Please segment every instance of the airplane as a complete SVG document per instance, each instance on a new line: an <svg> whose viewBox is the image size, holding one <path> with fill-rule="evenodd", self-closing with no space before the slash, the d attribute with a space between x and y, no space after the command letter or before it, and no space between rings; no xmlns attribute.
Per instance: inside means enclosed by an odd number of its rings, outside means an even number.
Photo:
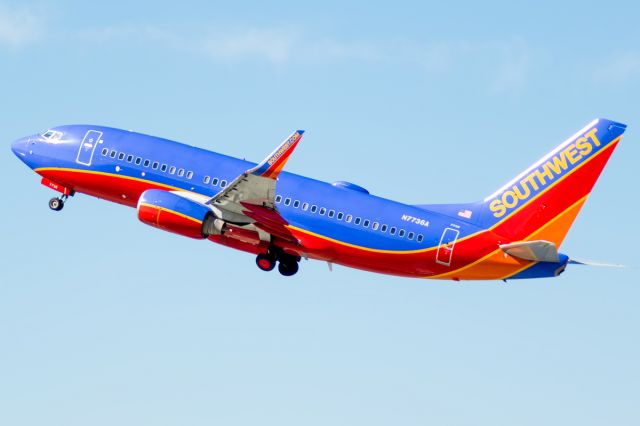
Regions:
<svg viewBox="0 0 640 426"><path fill-rule="evenodd" d="M255 255L256 266L265 271L277 270L284 276L296 275L301 259L313 259L358 269L397 276L455 280L508 280L559 276L569 264L583 263L557 251L625 130L627 125L605 119L595 119L539 160L481 201L471 203L411 205L375 196L361 186L345 181L329 183L282 171L305 131L295 131L259 164L161 138L124 130L94 125L65 125L19 139L11 144L16 156L41 177L41 183L61 194L48 202L51 210L60 211L69 197L81 193L136 208L139 220L148 225L190 238L210 241Z"/></svg>

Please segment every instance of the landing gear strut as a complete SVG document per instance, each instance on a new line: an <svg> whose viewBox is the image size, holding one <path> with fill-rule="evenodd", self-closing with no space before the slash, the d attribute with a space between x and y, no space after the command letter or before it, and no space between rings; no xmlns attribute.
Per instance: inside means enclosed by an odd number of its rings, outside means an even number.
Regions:
<svg viewBox="0 0 640 426"><path fill-rule="evenodd" d="M267 253L258 254L256 258L256 263L259 268L264 271L270 271L274 269L277 261L278 263L278 270L282 276L291 276L297 273L299 268L298 263L300 259L299 257L284 252L280 249L274 248L270 248Z"/></svg>
<svg viewBox="0 0 640 426"><path fill-rule="evenodd" d="M55 197L49 200L49 207L51 210L58 211L62 210L64 206L65 201L68 197L64 195L60 197Z"/></svg>

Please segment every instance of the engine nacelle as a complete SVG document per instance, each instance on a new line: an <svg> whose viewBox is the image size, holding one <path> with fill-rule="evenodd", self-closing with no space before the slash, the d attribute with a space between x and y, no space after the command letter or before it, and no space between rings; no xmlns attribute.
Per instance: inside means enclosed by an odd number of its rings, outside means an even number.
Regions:
<svg viewBox="0 0 640 426"><path fill-rule="evenodd" d="M214 217L210 209L206 206L167 191L151 189L142 193L137 205L138 218L144 223L157 228L184 236L196 239L203 239L212 234L221 233L222 223L218 224L219 220Z"/></svg>

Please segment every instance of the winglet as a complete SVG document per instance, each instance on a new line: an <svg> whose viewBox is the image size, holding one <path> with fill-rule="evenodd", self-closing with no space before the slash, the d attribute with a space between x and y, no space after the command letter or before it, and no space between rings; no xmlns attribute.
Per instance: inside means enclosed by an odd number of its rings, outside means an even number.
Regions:
<svg viewBox="0 0 640 426"><path fill-rule="evenodd" d="M298 130L290 136L256 167L248 171L247 173L268 178L275 180L289 158L302 137L304 130Z"/></svg>

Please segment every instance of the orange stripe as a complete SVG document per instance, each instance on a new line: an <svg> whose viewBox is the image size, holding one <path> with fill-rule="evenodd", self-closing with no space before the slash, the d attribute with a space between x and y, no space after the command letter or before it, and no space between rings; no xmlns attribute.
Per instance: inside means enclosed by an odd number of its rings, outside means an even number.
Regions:
<svg viewBox="0 0 640 426"><path fill-rule="evenodd" d="M503 279L513 275L537 263L509 256L501 249L498 248L485 256L469 264L455 270L446 273L424 277L431 279L448 278L471 279ZM566 216L575 217L587 198L589 193L554 218L546 224L522 240L527 241L545 239L541 236L555 231L558 222L562 225Z"/></svg>
<svg viewBox="0 0 640 426"><path fill-rule="evenodd" d="M601 154L617 144L621 137L619 136L603 149L599 151L593 156L589 158L556 181L550 186L516 209L495 224L488 228L468 235L457 240L456 245L462 242L475 237L479 235L493 230L500 225L506 220L530 204L545 193L554 188L560 182ZM413 250L402 250L404 251L376 249L349 243L328 237L300 228L289 225L290 229L348 247L355 248L370 252L378 253L397 254L399 255L433 251L439 246L433 246L421 249ZM125 179L129 179L157 185L176 190L192 192L184 189L163 184L148 180L104 172L87 171L78 169L62 168L42 168L34 170L37 171L41 170L59 170L102 175L114 176Z"/></svg>

